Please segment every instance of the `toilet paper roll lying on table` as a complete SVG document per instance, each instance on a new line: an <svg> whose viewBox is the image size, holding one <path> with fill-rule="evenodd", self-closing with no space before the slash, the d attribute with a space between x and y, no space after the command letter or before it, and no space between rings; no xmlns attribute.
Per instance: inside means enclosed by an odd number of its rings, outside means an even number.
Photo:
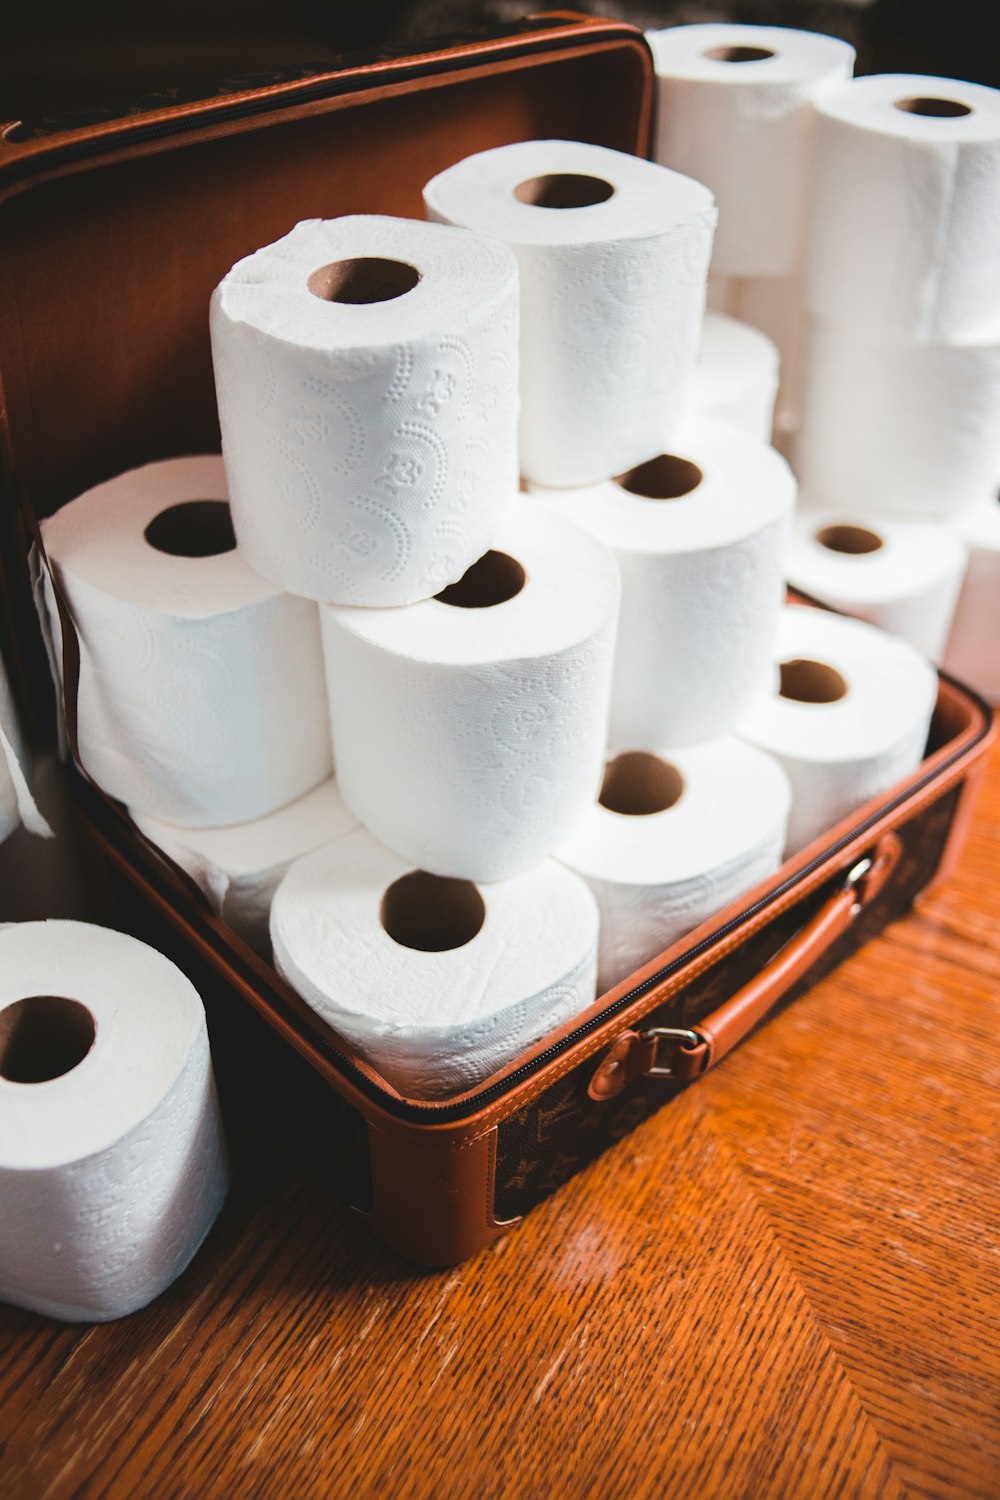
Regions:
<svg viewBox="0 0 1000 1500"><path fill-rule="evenodd" d="M895 518L869 519L847 511L802 511L796 519L788 567L789 583L825 603L906 639L931 660L942 659L966 563L966 548L957 536L942 526Z"/></svg>
<svg viewBox="0 0 1000 1500"><path fill-rule="evenodd" d="M766 692L772 676L772 646L784 595L785 552L795 498L795 481L786 463L769 447L723 424L692 419L683 430L671 455L657 458L615 481L574 491L532 491L539 505L589 528L614 554L622 573L622 599L612 692L610 736L612 748L657 750L713 737L728 730L756 695Z"/></svg>
<svg viewBox="0 0 1000 1500"><path fill-rule="evenodd" d="M776 756L790 776L793 799L785 856L791 856L880 792L884 792L915 769L922 758L937 691L937 675L924 657L909 644L863 622L802 606L787 606L779 624L776 659L782 664L780 686L749 710L737 728L741 736Z"/></svg>
<svg viewBox="0 0 1000 1500"><path fill-rule="evenodd" d="M300 222L286 237L237 263L212 298L211 328L223 445L239 547L252 567L286 589L315 599L366 605L401 605L429 596L461 574L488 546L517 481L517 266L502 245L427 223L371 215Z"/></svg>
<svg viewBox="0 0 1000 1500"><path fill-rule="evenodd" d="M416 871L362 830L293 863L274 897L271 927L276 965L287 980L322 1017L347 1038L403 1095L426 1099L464 1091L515 1058L521 1051L586 1008L595 998L598 915L594 898L583 881L553 861L542 862L519 876L481 887Z"/></svg>
<svg viewBox="0 0 1000 1500"><path fill-rule="evenodd" d="M375 611L323 606L321 612L339 789L346 805L382 842L412 863L433 873L482 880L499 880L526 868L551 852L596 795L602 774L610 680L620 585L614 559L590 535L521 497L489 553L441 597L399 610Z"/></svg>
<svg viewBox="0 0 1000 1500"><path fill-rule="evenodd" d="M227 1190L227 1172L202 1003L187 978L163 956L130 936L69 920L9 924L0 934L0 1299L70 1322L116 1319L149 1303L185 1269L213 1222Z"/></svg>
<svg viewBox="0 0 1000 1500"><path fill-rule="evenodd" d="M704 320L700 355L693 379L691 408L694 414L737 427L765 444L770 442L779 373L779 352L771 340L750 325L719 314L707 313Z"/></svg>
<svg viewBox="0 0 1000 1500"><path fill-rule="evenodd" d="M423 191L429 217L473 229L507 243L517 256L521 282L521 469L527 477L543 484L566 485L598 481L654 454L681 420L697 354L715 215L711 192L700 184L647 161L598 146L567 141L533 141L504 146L471 156L432 179Z"/></svg>
<svg viewBox="0 0 1000 1500"><path fill-rule="evenodd" d="M1000 334L1000 92L980 85L921 75L887 74L858 78L818 103L803 299L812 313L869 337L936 343L994 341Z"/></svg>
<svg viewBox="0 0 1000 1500"><path fill-rule="evenodd" d="M833 37L788 28L716 23L676 26L647 33L659 81L655 159L706 184L716 196L720 216L712 260L712 275L745 277L789 275L797 269L809 181L814 101L851 76L855 55L853 47Z"/></svg>
<svg viewBox="0 0 1000 1500"><path fill-rule="evenodd" d="M995 343L952 345L878 341L810 319L805 344L800 427L796 441L795 460L803 494L815 505L849 505L857 511L948 518L980 497L991 496L1000 467L1000 329Z"/></svg>
<svg viewBox="0 0 1000 1500"><path fill-rule="evenodd" d="M994 703L1000 703L1000 498L995 494L957 518L953 526L968 549L968 564L945 656L945 669L975 688Z"/></svg>
<svg viewBox="0 0 1000 1500"><path fill-rule="evenodd" d="M669 760L642 752L625 752L609 762L601 797L559 849L556 856L584 878L596 896L600 912L598 990L611 987L779 868L791 799L789 780L775 758L729 736L670 753Z"/></svg>
<svg viewBox="0 0 1000 1500"><path fill-rule="evenodd" d="M3 664L0 660L0 842L2 842L22 824L31 832L46 837L52 837L52 830L37 808L26 778L27 755L22 740L15 705Z"/></svg>
<svg viewBox="0 0 1000 1500"><path fill-rule="evenodd" d="M95 487L42 523L43 537L80 637L78 732L82 765L106 792L144 813L189 827L226 825L260 817L304 794L331 773L331 758L318 617L315 604L289 596L253 572L233 546L221 457L204 455L151 464ZM53 635L61 637L50 595Z"/></svg>
<svg viewBox="0 0 1000 1500"><path fill-rule="evenodd" d="M214 911L261 954L269 951L269 911L274 892L292 860L341 838L358 827L358 821L342 804L333 777L303 797L264 818L226 828L187 829L136 813L132 814L140 830L190 875L207 896Z"/></svg>

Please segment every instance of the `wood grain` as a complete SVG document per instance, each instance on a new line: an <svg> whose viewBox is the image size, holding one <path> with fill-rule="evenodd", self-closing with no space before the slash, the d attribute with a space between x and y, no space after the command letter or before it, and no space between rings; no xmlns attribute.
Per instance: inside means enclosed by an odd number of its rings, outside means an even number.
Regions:
<svg viewBox="0 0 1000 1500"><path fill-rule="evenodd" d="M18 1500L72 1496L579 1496L982 1497L1000 1495L1000 1016L1000 754L995 756L963 859L949 886L866 948L693 1088L554 1196L493 1249L452 1273L415 1273L377 1245L279 1140L244 1174L208 1243L188 1273L156 1305L116 1325L67 1328L12 1308L0 1309L0 1494Z"/></svg>

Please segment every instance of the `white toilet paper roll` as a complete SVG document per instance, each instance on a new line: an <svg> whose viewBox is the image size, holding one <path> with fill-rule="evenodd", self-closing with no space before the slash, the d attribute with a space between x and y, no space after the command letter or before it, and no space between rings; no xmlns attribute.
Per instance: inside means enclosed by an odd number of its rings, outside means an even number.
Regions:
<svg viewBox="0 0 1000 1500"><path fill-rule="evenodd" d="M980 85L921 75L890 74L861 77L818 103L804 291L806 305L812 313L871 338L887 337L912 342L986 342L1000 338L1000 92Z"/></svg>
<svg viewBox="0 0 1000 1500"><path fill-rule="evenodd" d="M121 933L67 920L13 924L0 931L0 1293L0 1299L69 1321L102 1321L122 1316L149 1303L185 1269L213 1222L227 1190L227 1173L202 1003L188 979L160 953Z"/></svg>
<svg viewBox="0 0 1000 1500"><path fill-rule="evenodd" d="M647 33L659 80L655 159L706 184L716 196L720 215L712 260L712 275L743 277L790 275L798 267L809 178L815 101L852 75L855 53L850 44L822 34L776 27L716 23L678 26Z"/></svg>
<svg viewBox="0 0 1000 1500"><path fill-rule="evenodd" d="M976 498L991 496L1000 465L1000 336L994 344L940 345L879 341L810 319L806 343L800 427L796 441L795 460L804 496L815 505L839 506L847 503L857 512L947 517L969 506Z"/></svg>
<svg viewBox="0 0 1000 1500"><path fill-rule="evenodd" d="M672 454L659 456L616 480L576 491L533 491L545 508L588 528L613 552L622 573L622 599L612 692L610 732L612 748L657 750L709 738L727 731L771 681L773 640L784 595L785 552L795 498L795 481L786 463L769 447L732 428L694 418L685 427Z"/></svg>
<svg viewBox="0 0 1000 1500"><path fill-rule="evenodd" d="M596 896L600 912L598 990L608 989L775 871L781 862L791 797L788 778L775 758L730 736L671 753L668 760L645 752L624 752L609 762L599 800L557 852L557 857L586 880Z"/></svg>
<svg viewBox="0 0 1000 1500"><path fill-rule="evenodd" d="M349 604L398 605L428 597L461 574L488 546L517 482L517 266L503 246L422 222L371 216L300 222L287 236L236 264L212 298L211 329L223 446L239 547L255 570L294 593Z"/></svg>
<svg viewBox="0 0 1000 1500"><path fill-rule="evenodd" d="M703 325L701 350L692 385L692 411L698 415L737 427L765 444L770 442L779 372L778 350L771 340L749 325L719 314L707 313Z"/></svg>
<svg viewBox="0 0 1000 1500"><path fill-rule="evenodd" d="M789 776L793 797L785 857L796 853L863 804L913 771L922 758L937 691L936 672L913 646L863 622L802 606L787 606L780 621L776 654L781 667L779 685L745 715L737 728L741 736L778 757Z"/></svg>
<svg viewBox="0 0 1000 1500"><path fill-rule="evenodd" d="M789 557L788 578L793 585L825 603L905 639L934 661L942 659L966 563L965 544L944 527L892 518L864 519L856 513L806 510L797 515Z"/></svg>
<svg viewBox="0 0 1000 1500"><path fill-rule="evenodd" d="M205 456L169 460L121 475L85 493L42 524L44 539L80 636L79 743L83 766L107 793L150 815L191 827L226 825L259 817L301 796L331 773L331 756L316 605L288 596L253 572L234 547L221 457ZM53 615L52 631L59 640L59 619Z"/></svg>
<svg viewBox="0 0 1000 1500"><path fill-rule="evenodd" d="M489 881L507 877L547 856L592 801L600 784L620 583L617 568L608 552L583 531L521 498L490 552L442 596L402 610L374 612L323 605L321 612L340 792L346 804L381 841L414 864L437 874Z"/></svg>
<svg viewBox="0 0 1000 1500"><path fill-rule="evenodd" d="M52 831L47 822L38 810L28 783L25 770L28 760L21 736L16 709L4 666L0 659L0 844L23 823L29 831L44 837L52 837Z"/></svg>
<svg viewBox="0 0 1000 1500"><path fill-rule="evenodd" d="M953 525L968 549L968 564L945 657L945 669L975 688L994 703L1000 703L1000 499L995 493L992 498L958 517Z"/></svg>
<svg viewBox="0 0 1000 1500"><path fill-rule="evenodd" d="M779 351L780 375L774 415L775 441L793 432L798 425L802 395L802 365L805 318L801 306L801 283L798 277L748 278L730 283L733 289L733 316L750 325L768 337Z"/></svg>
<svg viewBox="0 0 1000 1500"><path fill-rule="evenodd" d="M483 886L415 871L362 830L293 864L274 897L271 929L277 967L303 998L352 1043L405 1096L428 1099L465 1090L515 1058L524 1049L586 1008L595 998L598 916L593 896L583 882L553 861L545 861L511 879Z"/></svg>
<svg viewBox="0 0 1000 1500"><path fill-rule="evenodd" d="M135 813L131 814L140 830L190 875L207 896L214 911L261 954L269 951L269 911L274 892L292 860L358 829L358 821L344 806L332 777L303 797L264 818L225 828L188 829Z"/></svg>
<svg viewBox="0 0 1000 1500"><path fill-rule="evenodd" d="M651 456L680 421L697 353L708 263L716 215L709 189L652 163L601 147L566 141L533 141L504 146L472 156L435 177L423 191L429 216L503 240L516 254L521 276L521 465L523 473L540 484L565 485L594 482Z"/></svg>

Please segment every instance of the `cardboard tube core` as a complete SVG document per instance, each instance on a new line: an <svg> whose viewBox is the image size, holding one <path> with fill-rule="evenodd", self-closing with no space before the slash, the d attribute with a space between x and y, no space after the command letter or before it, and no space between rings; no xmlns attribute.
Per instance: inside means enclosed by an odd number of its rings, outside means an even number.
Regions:
<svg viewBox="0 0 1000 1500"><path fill-rule="evenodd" d="M607 763L599 800L600 804L612 812L630 816L644 816L660 812L676 804L684 791L684 777L675 766L650 752L623 752Z"/></svg>
<svg viewBox="0 0 1000 1500"><path fill-rule="evenodd" d="M703 54L707 59L730 63L742 63L765 60L778 55L772 50L753 46L739 45L723 46L706 49Z"/></svg>
<svg viewBox="0 0 1000 1500"><path fill-rule="evenodd" d="M823 528L815 533L815 540L826 549L844 554L858 555L869 554L881 549L884 544L882 538L871 530L853 525L834 525Z"/></svg>
<svg viewBox="0 0 1000 1500"><path fill-rule="evenodd" d="M972 108L958 101L936 97L919 96L895 101L893 106L901 111L929 117L952 118L965 116L973 113Z"/></svg>
<svg viewBox="0 0 1000 1500"><path fill-rule="evenodd" d="M471 609L492 607L515 597L524 587L526 580L525 570L517 560L502 551L490 550L469 567L461 578L434 596L439 601L452 606Z"/></svg>
<svg viewBox="0 0 1000 1500"><path fill-rule="evenodd" d="M591 206L609 200L615 193L614 185L605 180L588 175L572 173L556 173L543 175L524 181L514 189L514 195L519 201L532 206L549 209L571 209Z"/></svg>
<svg viewBox="0 0 1000 1500"><path fill-rule="evenodd" d="M358 257L330 263L314 271L308 279L308 290L322 300L350 304L371 304L395 299L410 291L420 280L420 272L409 263L380 257Z"/></svg>
<svg viewBox="0 0 1000 1500"><path fill-rule="evenodd" d="M93 1016L86 1006L77 1001L60 996L36 995L19 999L0 1011L0 1078L23 1084L47 1082L69 1073L87 1056L95 1040L96 1024Z"/></svg>
<svg viewBox="0 0 1000 1500"><path fill-rule="evenodd" d="M614 482L627 491L642 498L653 499L669 499L680 498L693 492L703 480L703 472L696 464L677 455L671 454L661 454L614 478Z"/></svg>
<svg viewBox="0 0 1000 1500"><path fill-rule="evenodd" d="M848 684L840 672L824 663L808 659L795 659L780 664L780 696L793 701L819 704L832 703L845 697L848 691Z"/></svg>
<svg viewBox="0 0 1000 1500"><path fill-rule="evenodd" d="M149 545L157 550L170 555L196 558L217 555L231 551L237 546L228 503L220 500L191 500L168 508L153 518L145 529L144 536Z"/></svg>
<svg viewBox="0 0 1000 1500"><path fill-rule="evenodd" d="M485 903L476 885L472 881L438 876L417 869L401 877L387 888L382 898L380 916L383 928L394 941L405 947L426 952L437 952L459 948L476 936L485 921Z"/></svg>

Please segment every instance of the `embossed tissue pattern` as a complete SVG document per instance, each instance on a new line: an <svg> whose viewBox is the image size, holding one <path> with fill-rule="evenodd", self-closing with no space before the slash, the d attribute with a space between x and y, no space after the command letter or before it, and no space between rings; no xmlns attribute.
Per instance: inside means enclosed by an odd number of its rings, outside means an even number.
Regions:
<svg viewBox="0 0 1000 1500"><path fill-rule="evenodd" d="M460 576L487 549L517 487L517 282L512 273L484 285L478 303L456 318L443 296L438 331L407 340L405 299L399 299L399 341L365 348L315 348L276 337L227 312L226 282L216 294L212 318L217 394L234 522L241 551L257 571L292 591L320 600L372 606L398 605L429 597ZM367 219L364 253L425 261L422 234L456 236L454 258L460 259L467 236L435 226ZM300 251L288 254L289 276L296 288L304 275ZM427 275L441 270L439 249ZM268 247L259 257L276 258L278 247ZM329 258L331 249L316 247L315 256Z"/></svg>

